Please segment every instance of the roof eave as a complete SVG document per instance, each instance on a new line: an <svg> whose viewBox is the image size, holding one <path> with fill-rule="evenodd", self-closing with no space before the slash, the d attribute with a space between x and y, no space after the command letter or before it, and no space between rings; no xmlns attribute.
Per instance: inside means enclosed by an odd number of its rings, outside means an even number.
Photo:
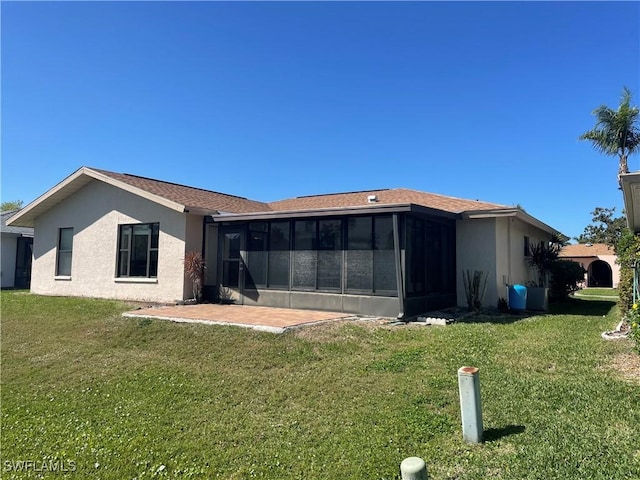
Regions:
<svg viewBox="0 0 640 480"><path fill-rule="evenodd" d="M215 210L205 209L201 207L191 206L185 206L184 209L184 213L186 213L199 216L211 216L219 214L219 211Z"/></svg>
<svg viewBox="0 0 640 480"><path fill-rule="evenodd" d="M18 237L34 237L33 230L27 227L12 227L8 228L4 228L0 229L0 233L4 235L10 235Z"/></svg>
<svg viewBox="0 0 640 480"><path fill-rule="evenodd" d="M539 220L518 207L511 208L493 209L468 211L462 212L462 217L470 219L490 218L507 217L514 217L550 234L554 234L562 236L564 235L559 231Z"/></svg>
<svg viewBox="0 0 640 480"><path fill-rule="evenodd" d="M212 215L214 222L258 221L263 220L308 217L323 217L341 215L351 215L380 213L396 213L412 211L412 204L385 204L381 205L371 204L373 205L346 207L335 207L312 209L282 210L236 214L216 214Z"/></svg>
<svg viewBox="0 0 640 480"><path fill-rule="evenodd" d="M624 204L627 223L629 229L636 233L640 233L640 172L635 172L631 173L623 174L620 177L623 194Z"/></svg>
<svg viewBox="0 0 640 480"><path fill-rule="evenodd" d="M393 204L377 204L343 207L333 207L310 209L282 210L236 214L222 213L211 215L214 222L262 221L263 220L310 217L322 217L342 215L361 215L372 214L411 213L436 216L453 219L459 217L459 214L442 210L427 207L411 203Z"/></svg>
<svg viewBox="0 0 640 480"><path fill-rule="evenodd" d="M110 177L87 167L82 167L27 205L15 215L8 219L6 224L11 226L34 227L35 219L82 188L92 180L98 180L176 211L185 212L185 206Z"/></svg>

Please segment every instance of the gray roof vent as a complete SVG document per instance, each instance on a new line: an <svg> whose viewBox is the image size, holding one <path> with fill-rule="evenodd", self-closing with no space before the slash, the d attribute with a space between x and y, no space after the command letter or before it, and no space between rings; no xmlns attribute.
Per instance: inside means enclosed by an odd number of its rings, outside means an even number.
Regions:
<svg viewBox="0 0 640 480"><path fill-rule="evenodd" d="M367 198L367 202L370 203L377 203L378 201L378 197L375 195L369 195Z"/></svg>

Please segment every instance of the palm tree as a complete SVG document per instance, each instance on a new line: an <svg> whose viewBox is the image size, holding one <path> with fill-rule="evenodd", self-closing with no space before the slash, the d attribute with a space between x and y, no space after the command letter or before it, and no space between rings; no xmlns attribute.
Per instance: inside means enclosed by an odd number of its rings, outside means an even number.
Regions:
<svg viewBox="0 0 640 480"><path fill-rule="evenodd" d="M590 140L596 150L606 155L619 157L618 181L621 186L621 175L629 172L628 167L628 156L640 150L640 129L638 125L640 110L637 106L630 106L632 94L628 88L624 86L620 101L617 111L603 105L592 111L597 120L595 127L580 136L579 140Z"/></svg>

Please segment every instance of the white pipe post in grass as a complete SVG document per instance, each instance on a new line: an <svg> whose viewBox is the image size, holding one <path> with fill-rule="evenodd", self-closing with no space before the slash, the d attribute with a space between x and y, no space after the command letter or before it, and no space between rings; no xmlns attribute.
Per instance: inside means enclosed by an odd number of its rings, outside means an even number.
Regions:
<svg viewBox="0 0 640 480"><path fill-rule="evenodd" d="M427 480L427 471L425 461L418 457L408 457L402 461L400 465L401 475L401 480Z"/></svg>
<svg viewBox="0 0 640 480"><path fill-rule="evenodd" d="M461 367L458 371L458 377L460 397L462 427L464 440L469 443L481 443L483 440L483 425L480 394L479 369L475 367Z"/></svg>

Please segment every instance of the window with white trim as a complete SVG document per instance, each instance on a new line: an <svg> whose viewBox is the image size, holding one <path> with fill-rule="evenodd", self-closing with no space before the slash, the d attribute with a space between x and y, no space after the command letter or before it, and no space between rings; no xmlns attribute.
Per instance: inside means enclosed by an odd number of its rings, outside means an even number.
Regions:
<svg viewBox="0 0 640 480"><path fill-rule="evenodd" d="M60 228L58 235L58 244L56 266L56 276L71 276L71 269L74 228Z"/></svg>

